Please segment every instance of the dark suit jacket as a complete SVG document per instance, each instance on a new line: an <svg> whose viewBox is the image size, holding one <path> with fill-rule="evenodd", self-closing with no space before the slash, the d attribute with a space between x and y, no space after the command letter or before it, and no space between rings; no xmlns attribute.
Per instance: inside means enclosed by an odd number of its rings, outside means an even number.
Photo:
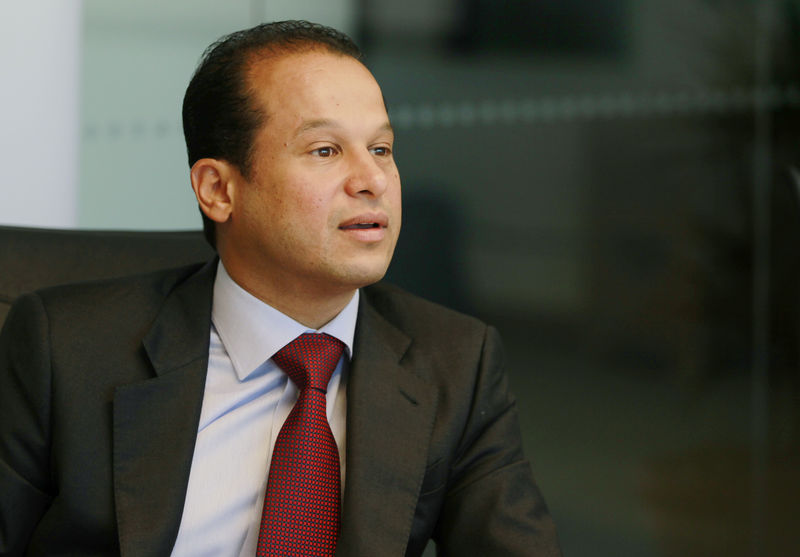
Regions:
<svg viewBox="0 0 800 557"><path fill-rule="evenodd" d="M117 554L140 557L169 554L178 532L201 408L207 365L212 290L215 263L123 279L52 288L21 298L11 310L0 338L0 555ZM347 435L347 477L337 555L382 556L420 555L431 536L443 555L558 555L555 530L523 456L514 402L508 393L496 332L478 321L423 301L390 286L379 285L363 289L348 384Z"/></svg>

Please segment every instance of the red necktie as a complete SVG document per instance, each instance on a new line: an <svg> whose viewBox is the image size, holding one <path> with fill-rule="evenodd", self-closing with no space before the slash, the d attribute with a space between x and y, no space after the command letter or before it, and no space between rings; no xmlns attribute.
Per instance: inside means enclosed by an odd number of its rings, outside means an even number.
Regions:
<svg viewBox="0 0 800 557"><path fill-rule="evenodd" d="M256 556L332 556L335 550L339 527L340 495L340 471L338 450L326 416L326 397L327 385L344 349L344 343L329 335L305 333L298 337L273 356L273 360L290 378L300 390L299 398L285 422L276 440L271 461Z"/></svg>

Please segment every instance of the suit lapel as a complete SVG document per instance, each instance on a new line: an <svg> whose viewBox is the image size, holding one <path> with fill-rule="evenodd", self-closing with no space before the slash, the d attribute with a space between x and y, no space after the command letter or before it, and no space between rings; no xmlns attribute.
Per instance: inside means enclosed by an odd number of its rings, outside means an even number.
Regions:
<svg viewBox="0 0 800 557"><path fill-rule="evenodd" d="M151 329L142 342L156 374L154 378L116 389L113 406L114 487L121 556L167 555L174 544L181 518L201 407L207 368L211 302L216 261L212 261L169 294Z"/></svg>
<svg viewBox="0 0 800 557"><path fill-rule="evenodd" d="M420 376L418 369L413 371L402 360L412 341L375 311L362 295L355 341L354 356L348 381L346 481L341 530L336 555L403 555L410 533L420 487L424 476L428 445L433 427L438 393L437 388Z"/></svg>

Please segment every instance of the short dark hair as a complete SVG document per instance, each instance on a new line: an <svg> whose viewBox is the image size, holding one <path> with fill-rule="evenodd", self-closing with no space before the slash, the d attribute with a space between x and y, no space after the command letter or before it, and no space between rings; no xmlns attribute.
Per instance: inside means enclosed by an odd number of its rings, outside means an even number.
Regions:
<svg viewBox="0 0 800 557"><path fill-rule="evenodd" d="M250 175L253 138L268 116L250 98L247 83L247 71L250 63L258 53L285 54L317 49L323 49L362 60L362 53L355 43L345 34L332 28L305 21L281 21L262 24L249 29L234 32L219 39L206 49L185 93L182 112L184 133L190 167L199 159L208 157L225 160L236 167L246 177ZM215 224L201 212L205 237L212 246L216 247Z"/></svg>

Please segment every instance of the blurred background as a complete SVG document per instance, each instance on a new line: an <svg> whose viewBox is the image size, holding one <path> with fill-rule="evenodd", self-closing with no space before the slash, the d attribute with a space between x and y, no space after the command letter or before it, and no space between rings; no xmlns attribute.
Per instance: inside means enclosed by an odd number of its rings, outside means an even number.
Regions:
<svg viewBox="0 0 800 557"><path fill-rule="evenodd" d="M5 177L0 224L111 229L196 229L201 223L190 189L180 121L181 97L203 49L220 35L264 21L299 17L333 25L351 34L364 49L367 63L383 87L397 135L396 155L404 186L404 229L389 279L425 296L484 318L502 331L524 430L526 451L558 525L566 556L790 556L800 552L800 374L800 216L798 134L800 119L800 0L227 0L82 0L4 0L0 61L7 70L0 95L0 157Z"/></svg>

